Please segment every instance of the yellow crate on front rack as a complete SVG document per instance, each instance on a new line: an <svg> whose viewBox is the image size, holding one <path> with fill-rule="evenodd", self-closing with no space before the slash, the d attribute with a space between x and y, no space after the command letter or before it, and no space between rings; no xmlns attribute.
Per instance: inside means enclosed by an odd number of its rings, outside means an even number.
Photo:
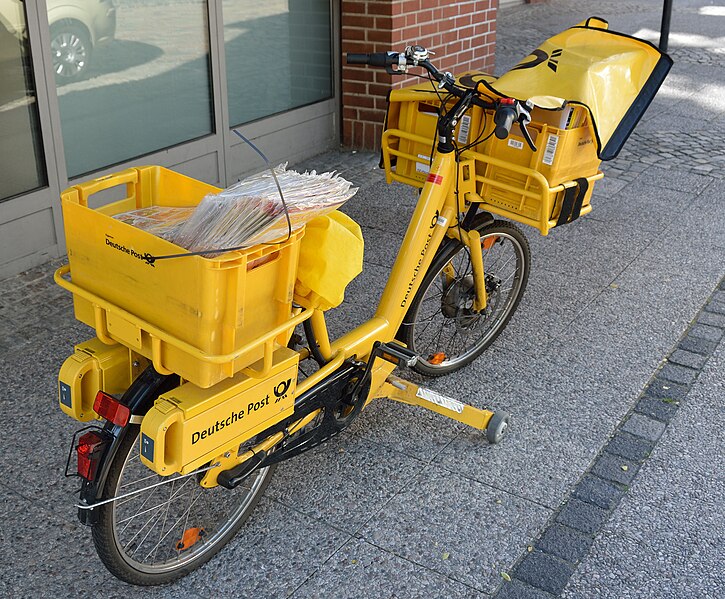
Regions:
<svg viewBox="0 0 725 599"><path fill-rule="evenodd" d="M271 353L275 344L286 345L294 327L292 316L292 296L303 229L293 232L290 238L277 244L263 245L214 257L191 256L153 261L147 257L184 253L183 248L113 218L115 214L150 206L195 206L206 194L218 192L218 188L157 166L130 169L69 188L61 194L71 281L61 278L65 271L60 268L55 281L73 292L76 318L96 329L98 337L106 343L118 342L151 359L159 372L176 372L184 379L205 389L231 376ZM126 186L126 198L95 209L88 205L89 196L121 184Z"/></svg>
<svg viewBox="0 0 725 599"><path fill-rule="evenodd" d="M603 176L598 171L600 163L597 154L596 143L583 108L574 107L563 111L546 111L535 109L532 113L532 122L527 128L537 149L535 153L529 148L518 125L514 125L508 138L503 140L492 137L477 150L495 161L479 158L474 166L477 178L476 192L480 199L469 198L470 201L479 201L486 210L539 228L542 234L547 234L549 229L556 225L561 210L566 188L573 186L578 179L586 179L585 189L579 189L582 215L591 211L590 201L594 182ZM534 176L532 172L540 174L544 179Z"/></svg>
<svg viewBox="0 0 725 599"><path fill-rule="evenodd" d="M422 187L428 174L434 145L437 141L437 133L436 129L441 102L448 94L444 91L437 93L426 83L391 91L386 119L386 130L383 134L383 141L385 168L389 175L389 182L393 179L400 180L411 185ZM456 141L459 146L464 146L474 141L481 131L484 112L480 107L472 107L462 118L455 130ZM446 103L446 109L450 109L455 103L456 98L449 98ZM399 136L400 131L412 134L407 136Z"/></svg>
<svg viewBox="0 0 725 599"><path fill-rule="evenodd" d="M595 140L584 107L572 106L560 111L532 110L532 123L527 127L537 148L535 153L527 145L518 125L514 125L508 138L500 141L493 134L493 114L476 107L471 108L456 129L456 140L459 146L476 143L461 156L459 187L467 202L479 202L483 209L518 222L536 227L544 236L557 224L567 189L576 188L577 201L581 203L581 216L591 211L590 201L594 182L601 178ZM425 184L433 149L437 139L436 126L441 97L424 84L391 91L386 128L382 137L383 162L388 182L397 181L420 188ZM486 76L479 73L467 73L462 76L474 80ZM446 102L449 109L454 103L452 99Z"/></svg>

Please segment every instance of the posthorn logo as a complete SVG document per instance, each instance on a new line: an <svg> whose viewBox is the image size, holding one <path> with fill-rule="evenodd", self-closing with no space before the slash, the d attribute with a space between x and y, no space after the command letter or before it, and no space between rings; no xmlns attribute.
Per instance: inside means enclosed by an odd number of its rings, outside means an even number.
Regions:
<svg viewBox="0 0 725 599"><path fill-rule="evenodd" d="M540 49L536 49L530 54L531 58L527 57L527 61L517 64L512 70L530 69L544 63L553 71L556 73L559 65L559 61L563 53L563 49L556 49L552 51L550 55Z"/></svg>
<svg viewBox="0 0 725 599"><path fill-rule="evenodd" d="M547 65L552 71L556 72L558 67L558 63L563 51L562 49L555 49L551 54Z"/></svg>

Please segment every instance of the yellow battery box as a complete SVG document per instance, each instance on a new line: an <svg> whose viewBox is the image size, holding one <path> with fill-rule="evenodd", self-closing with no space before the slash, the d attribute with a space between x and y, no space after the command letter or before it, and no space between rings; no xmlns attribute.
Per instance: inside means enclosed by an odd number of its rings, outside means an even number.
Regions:
<svg viewBox="0 0 725 599"><path fill-rule="evenodd" d="M237 451L240 444L293 413L299 354L285 347L280 347L273 353L273 364L269 375L262 380L240 373L209 388L202 388L187 382L159 397L141 423L140 450L142 462L160 475L168 475L178 472L184 474L201 466L228 451ZM261 368L261 361L253 366Z"/></svg>
<svg viewBox="0 0 725 599"><path fill-rule="evenodd" d="M59 373L59 403L62 411L78 421L85 422L98 418L97 414L92 410L97 393L101 390L112 395L120 395L129 387L131 383L148 365L148 360L123 345L109 345L102 343L97 337L75 346L73 354L66 359Z"/></svg>

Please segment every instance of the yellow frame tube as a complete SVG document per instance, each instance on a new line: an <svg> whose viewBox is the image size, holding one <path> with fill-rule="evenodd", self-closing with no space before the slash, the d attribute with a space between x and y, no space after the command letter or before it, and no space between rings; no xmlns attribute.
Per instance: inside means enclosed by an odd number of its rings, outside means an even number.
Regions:
<svg viewBox="0 0 725 599"><path fill-rule="evenodd" d="M478 311L485 309L487 302L487 296L485 286L484 268L481 245L480 236L477 230L473 229L469 231L453 228L448 231L449 236L459 240L468 247L471 257L471 264L473 272L475 295L473 310Z"/></svg>
<svg viewBox="0 0 725 599"><path fill-rule="evenodd" d="M463 408L461 413L440 406L416 395L421 386L392 375L388 379L382 390L388 398L399 402L421 407L480 430L485 430L494 413L490 410L477 408L463 403Z"/></svg>

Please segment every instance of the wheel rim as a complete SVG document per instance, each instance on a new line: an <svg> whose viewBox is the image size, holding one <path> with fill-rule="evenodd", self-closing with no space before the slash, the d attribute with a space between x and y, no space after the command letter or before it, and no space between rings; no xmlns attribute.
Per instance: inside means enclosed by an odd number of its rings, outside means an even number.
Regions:
<svg viewBox="0 0 725 599"><path fill-rule="evenodd" d="M521 289L524 258L524 250L517 239L503 230L481 236L485 278L488 304L480 314L473 311L474 292L473 273L469 250L461 245L451 259L435 273L434 278L417 307L412 324L412 348L426 365L439 368L454 367L478 351L496 336L511 313Z"/></svg>
<svg viewBox="0 0 725 599"><path fill-rule="evenodd" d="M61 78L71 78L76 76L86 67L88 58L88 51L82 38L72 32L64 32L56 35L51 42L51 46L53 61L53 68L56 75Z"/></svg>
<svg viewBox="0 0 725 599"><path fill-rule="evenodd" d="M254 473L233 491L218 487L207 489L200 486L196 476L184 478L114 502L112 512L112 522L114 542L120 554L130 567L148 574L163 574L183 567L204 557L217 546L242 518L263 486L268 467ZM134 443L121 470L115 494L119 495L148 486L165 479L153 473L140 460L138 443ZM178 543L187 540L187 547L177 548Z"/></svg>

